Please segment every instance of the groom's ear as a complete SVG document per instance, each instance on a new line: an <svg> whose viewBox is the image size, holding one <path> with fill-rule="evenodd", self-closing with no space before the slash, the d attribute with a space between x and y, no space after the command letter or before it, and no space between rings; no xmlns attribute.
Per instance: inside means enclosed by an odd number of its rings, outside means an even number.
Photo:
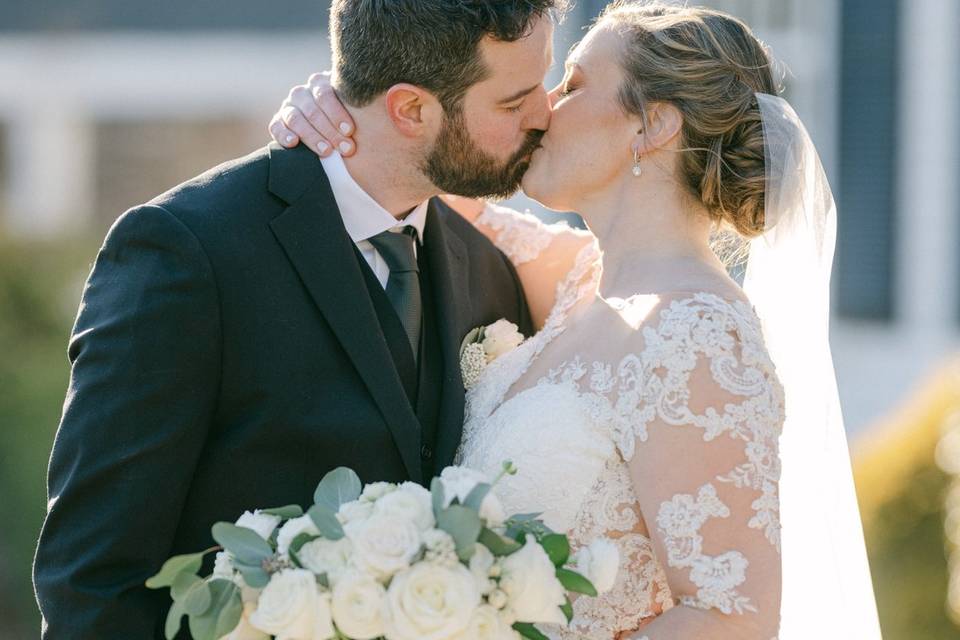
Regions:
<svg viewBox="0 0 960 640"><path fill-rule="evenodd" d="M442 117L442 107L437 99L431 93L411 84L400 83L392 86L386 93L384 103L389 117L395 127L402 135L410 137L420 137L426 135L432 135Z"/></svg>

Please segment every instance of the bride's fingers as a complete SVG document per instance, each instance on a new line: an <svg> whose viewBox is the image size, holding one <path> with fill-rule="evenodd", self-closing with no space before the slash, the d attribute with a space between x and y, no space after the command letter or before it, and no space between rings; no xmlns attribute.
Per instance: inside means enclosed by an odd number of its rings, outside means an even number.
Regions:
<svg viewBox="0 0 960 640"><path fill-rule="evenodd" d="M332 148L336 148L341 154L349 155L353 153L354 142L336 128L333 120L329 119L329 114L322 109L309 88L303 86L302 90L293 92L289 99L289 103L300 111L309 123Z"/></svg>
<svg viewBox="0 0 960 640"><path fill-rule="evenodd" d="M338 131L345 136L352 136L355 126L352 118L334 91L329 79L329 71L321 74L313 74L307 82L315 102L329 119L331 123L335 124Z"/></svg>
<svg viewBox="0 0 960 640"><path fill-rule="evenodd" d="M299 137L285 126L278 113L273 118L268 127L268 130L272 138L283 147L290 148L296 147L299 143Z"/></svg>
<svg viewBox="0 0 960 640"><path fill-rule="evenodd" d="M285 127L299 137L301 141L320 157L327 157L332 151L332 147L322 132L318 131L313 124L311 124L297 107L288 104L280 112L280 117ZM328 130L331 126L327 123L324 127Z"/></svg>

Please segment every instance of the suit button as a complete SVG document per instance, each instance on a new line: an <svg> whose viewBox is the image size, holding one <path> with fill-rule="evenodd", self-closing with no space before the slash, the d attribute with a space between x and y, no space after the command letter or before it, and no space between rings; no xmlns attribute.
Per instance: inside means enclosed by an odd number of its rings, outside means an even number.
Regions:
<svg viewBox="0 0 960 640"><path fill-rule="evenodd" d="M433 454L432 450L428 445L423 445L420 452L423 459L431 459Z"/></svg>

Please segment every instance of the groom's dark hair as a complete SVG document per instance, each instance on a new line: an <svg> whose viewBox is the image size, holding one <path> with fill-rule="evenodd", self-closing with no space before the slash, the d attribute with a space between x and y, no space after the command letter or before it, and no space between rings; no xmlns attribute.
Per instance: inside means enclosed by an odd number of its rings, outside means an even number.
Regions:
<svg viewBox="0 0 960 640"><path fill-rule="evenodd" d="M538 19L546 15L561 15L566 6L566 0L335 0L331 3L330 30L337 92L348 105L364 107L396 83L410 83L434 93L447 113L455 112L468 88L486 77L487 71L479 50L479 43L486 35L503 42L513 42L528 35Z"/></svg>

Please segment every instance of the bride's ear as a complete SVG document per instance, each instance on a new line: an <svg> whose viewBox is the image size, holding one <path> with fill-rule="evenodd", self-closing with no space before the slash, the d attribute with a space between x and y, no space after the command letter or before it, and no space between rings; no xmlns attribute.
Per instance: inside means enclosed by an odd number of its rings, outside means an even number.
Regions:
<svg viewBox="0 0 960 640"><path fill-rule="evenodd" d="M683 118L679 109L672 104L660 102L650 104L646 111L646 121L640 120L632 146L632 149L644 155L666 147L682 132Z"/></svg>

